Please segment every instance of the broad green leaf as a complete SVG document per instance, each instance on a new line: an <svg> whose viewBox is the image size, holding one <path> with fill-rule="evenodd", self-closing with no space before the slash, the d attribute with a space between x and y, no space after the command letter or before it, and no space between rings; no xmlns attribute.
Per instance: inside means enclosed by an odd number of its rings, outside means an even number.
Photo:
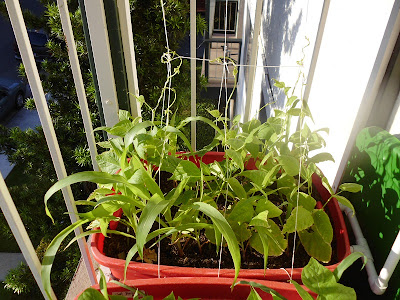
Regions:
<svg viewBox="0 0 400 300"><path fill-rule="evenodd" d="M221 116L221 112L220 114L219 110L208 110L208 111L214 118L218 118Z"/></svg>
<svg viewBox="0 0 400 300"><path fill-rule="evenodd" d="M340 190L349 192L354 193L360 192L362 189L362 185L354 183L344 183L339 186L339 188Z"/></svg>
<svg viewBox="0 0 400 300"><path fill-rule="evenodd" d="M302 192L297 193L297 189L294 189L294 193L291 194L291 204L292 202L293 206L297 206L297 196L298 198L298 205L302 206L306 209L311 212L314 210L316 204L316 200L310 195Z"/></svg>
<svg viewBox="0 0 400 300"><path fill-rule="evenodd" d="M240 281L235 284L235 285L242 284L249 285L255 288L258 288L263 291L272 295L274 300L276 299L283 300L288 300L276 291L262 284L256 282L250 281Z"/></svg>
<svg viewBox="0 0 400 300"><path fill-rule="evenodd" d="M295 287L298 293L301 297L304 300L314 300L314 299L300 284L293 280L290 280L290 284L291 282Z"/></svg>
<svg viewBox="0 0 400 300"><path fill-rule="evenodd" d="M314 224L314 220L312 216L311 212L301 206L298 206L292 210L290 217L287 220L284 226L283 227L282 233L291 233L297 231L301 231L306 229L310 227Z"/></svg>
<svg viewBox="0 0 400 300"><path fill-rule="evenodd" d="M319 299L334 300L340 299L349 300L356 300L356 295L354 290L341 284L337 283L335 278L332 272L325 267L318 263L315 259L311 258L309 263L304 268L302 272L302 280L303 284L307 286L311 290L319 295Z"/></svg>
<svg viewBox="0 0 400 300"><path fill-rule="evenodd" d="M145 204L141 201L139 201L136 199L132 197L120 194L114 194L99 199L97 203L95 204L99 205L103 203L103 202L112 201L117 201L122 204L130 205L135 206L141 209L144 208Z"/></svg>
<svg viewBox="0 0 400 300"><path fill-rule="evenodd" d="M163 193L158 185L155 181L146 170L142 167L142 168L138 170L135 172L135 176L138 176L142 178L144 183L147 188L153 195L156 194L160 195L161 198L165 198L164 197Z"/></svg>
<svg viewBox="0 0 400 300"><path fill-rule="evenodd" d="M244 169L244 162L240 153L234 150L230 149L226 149L226 151L225 152L228 157L233 160L233 161L241 170L242 172Z"/></svg>
<svg viewBox="0 0 400 300"><path fill-rule="evenodd" d="M321 209L315 209L312 214L314 221L314 230L315 228L324 240L325 242L330 243L332 242L333 236L333 229L328 215Z"/></svg>
<svg viewBox="0 0 400 300"><path fill-rule="evenodd" d="M337 199L337 201L344 205L348 207L353 211L353 216L355 213L355 209L351 202L346 198L342 196L338 195L333 196Z"/></svg>
<svg viewBox="0 0 400 300"><path fill-rule="evenodd" d="M131 115L128 111L120 109L118 112L118 116L120 121L122 121L126 120L130 121L131 117Z"/></svg>
<svg viewBox="0 0 400 300"><path fill-rule="evenodd" d="M137 124L127 132L124 138L125 146L125 147L129 147L133 142L135 138L138 134L143 132L144 128L145 130L146 128L154 125L155 124L149 121L144 121Z"/></svg>
<svg viewBox="0 0 400 300"><path fill-rule="evenodd" d="M281 164L286 173L292 176L298 175L300 170L299 167L299 161L295 157L287 155L282 155L278 157L278 158L279 163Z"/></svg>
<svg viewBox="0 0 400 300"><path fill-rule="evenodd" d="M41 274L42 281L44 289L50 300L52 298L50 276L52 266L56 253L64 239L72 232L77 228L84 224L89 222L89 220L78 220L78 221L70 225L66 228L61 231L52 241L49 245L43 257L42 263Z"/></svg>
<svg viewBox="0 0 400 300"><path fill-rule="evenodd" d="M250 153L253 158L257 158L258 155L260 150L260 146L258 144L252 143L249 143L245 144L245 146L246 150Z"/></svg>
<svg viewBox="0 0 400 300"><path fill-rule="evenodd" d="M143 255L143 249L146 242L146 239L153 224L156 219L161 212L166 208L168 204L168 200L164 200L156 193L147 203L146 207L143 210L138 223L137 234L136 240L138 247L138 252L141 258Z"/></svg>
<svg viewBox="0 0 400 300"><path fill-rule="evenodd" d="M100 184L119 183L127 183L126 179L119 175L113 175L101 172L91 171L86 171L84 172L76 173L58 181L47 191L44 198L46 214L54 221L47 206L47 202L50 197L56 192L63 188L71 185L75 183L86 181L92 182Z"/></svg>
<svg viewBox="0 0 400 300"><path fill-rule="evenodd" d="M270 218L274 218L279 216L282 214L282 210L280 209L276 206L270 201L265 197L258 200L256 208L256 213L260 213L264 211L268 211L268 217Z"/></svg>
<svg viewBox="0 0 400 300"><path fill-rule="evenodd" d="M228 180L228 183L231 188L237 197L242 200L247 198L247 194L244 188L243 187L236 178L232 177L231 176Z"/></svg>
<svg viewBox="0 0 400 300"><path fill-rule="evenodd" d="M337 282L339 281L341 277L345 270L353 264L356 260L360 258L364 258L364 264L366 263L367 259L367 258L363 253L359 252L353 252L341 261L334 271L333 274L334 275Z"/></svg>
<svg viewBox="0 0 400 300"><path fill-rule="evenodd" d="M337 283L335 278L333 274L330 270L323 266L315 259L311 256L309 263L303 268L301 278L304 285L306 286L312 291L318 294L322 293L321 292L321 286L324 285L331 286Z"/></svg>
<svg viewBox="0 0 400 300"><path fill-rule="evenodd" d="M334 162L335 161L333 157L330 153L322 152L324 153L319 153L312 157L308 159L308 163L316 163L316 164L321 162L330 161Z"/></svg>
<svg viewBox="0 0 400 300"><path fill-rule="evenodd" d="M335 194L334 193L334 192L326 177L322 177L322 185L328 190L331 195Z"/></svg>
<svg viewBox="0 0 400 300"><path fill-rule="evenodd" d="M103 296L101 292L97 290L90 287L91 288L87 288L79 297L78 300L103 300L108 299Z"/></svg>
<svg viewBox="0 0 400 300"><path fill-rule="evenodd" d="M312 225L311 229L312 229L311 233L306 230L298 232L300 240L304 248L309 255L321 261L326 263L330 261L332 252L332 248L330 244L325 241L316 229Z"/></svg>
<svg viewBox="0 0 400 300"><path fill-rule="evenodd" d="M244 141L240 139L234 138L233 139L229 139L227 140L227 144L231 146L233 150L237 150L236 151L243 148L244 146Z"/></svg>
<svg viewBox="0 0 400 300"><path fill-rule="evenodd" d="M174 171L173 170L173 175L170 179L181 181L185 179L189 179L189 182L193 182L199 180L201 176L201 172L199 168L192 162L187 160L181 160Z"/></svg>
<svg viewBox="0 0 400 300"><path fill-rule="evenodd" d="M166 132L176 134L177 136L181 138L185 145L189 150L189 152L193 152L191 145L191 144L185 135L178 129L174 127L170 126L166 126L164 129Z"/></svg>
<svg viewBox="0 0 400 300"><path fill-rule="evenodd" d="M267 210L260 213L254 217L252 219L249 224L249 226L251 226L264 227L269 228L270 226L268 222L268 210Z"/></svg>
<svg viewBox="0 0 400 300"><path fill-rule="evenodd" d="M242 223L240 224L236 222L229 222L233 231L234 231L237 238L240 243L243 243L248 240L251 236L251 232L248 228L246 223Z"/></svg>
<svg viewBox="0 0 400 300"><path fill-rule="evenodd" d="M202 202L197 202L193 204L193 208L201 211L209 217L210 217L213 223L223 235L227 242L229 250L233 260L235 267L235 274L234 283L239 275L241 257L237 239L236 238L235 234L229 224L220 212L216 209L210 205Z"/></svg>
<svg viewBox="0 0 400 300"><path fill-rule="evenodd" d="M243 124L241 124L241 127L244 133L251 133L254 129L258 128L261 124L260 120L256 119L251 119L251 120Z"/></svg>
<svg viewBox="0 0 400 300"><path fill-rule="evenodd" d="M101 171L111 174L115 174L117 171L121 169L119 162L118 156L116 155L114 151L106 151L96 156L96 160L98 164Z"/></svg>
<svg viewBox="0 0 400 300"><path fill-rule="evenodd" d="M264 180L267 175L267 172L263 170L246 170L240 173L239 172L239 176L243 176L249 179L257 185L262 188L265 188L265 186L263 186Z"/></svg>
<svg viewBox="0 0 400 300"><path fill-rule="evenodd" d="M268 220L269 228L264 228L263 232L268 236L268 251L269 251L268 255L273 256L278 256L283 253L287 246L287 241L276 223L269 219ZM250 240L250 245L257 251L263 255L263 247L261 239L258 232L254 232ZM263 228L262 226L257 229Z"/></svg>
<svg viewBox="0 0 400 300"><path fill-rule="evenodd" d="M228 220L234 222L242 223L246 223L250 222L254 214L253 203L254 202L250 199L239 200L234 206L233 209L227 217Z"/></svg>

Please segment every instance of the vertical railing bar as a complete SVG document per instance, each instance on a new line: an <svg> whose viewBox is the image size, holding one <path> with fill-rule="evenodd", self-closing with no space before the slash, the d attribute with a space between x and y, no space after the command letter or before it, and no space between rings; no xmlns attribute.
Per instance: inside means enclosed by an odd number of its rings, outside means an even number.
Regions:
<svg viewBox="0 0 400 300"><path fill-rule="evenodd" d="M93 168L97 172L99 168L95 159L97 154L96 144L89 110L83 81L76 48L75 40L73 34L71 22L69 16L69 12L66 0L57 0L61 21L64 34L66 40L69 58L73 75L76 90L79 103L87 140L91 157Z"/></svg>
<svg viewBox="0 0 400 300"><path fill-rule="evenodd" d="M67 174L53 125L38 72L38 71L28 36L19 1L11 0L5 0L12 26L25 69L31 89L42 126L56 173L59 180L65 178ZM72 224L77 221L77 212L71 188L69 187L62 189L62 192ZM90 266L90 256L88 247L85 239L79 239L78 244L83 258L86 264ZM74 231L76 236L80 235L83 231L80 226Z"/></svg>
<svg viewBox="0 0 400 300"><path fill-rule="evenodd" d="M131 105L131 113L133 117L141 117L141 111L140 104L137 100L139 93L136 64L133 36L131 19L130 12L129 0L117 0L117 5L119 17L123 48L124 53L125 65L126 70L127 74L128 83L129 97Z"/></svg>
<svg viewBox="0 0 400 300"><path fill-rule="evenodd" d="M36 254L35 250L24 226L22 221L9 192L1 172L0 173L0 205L1 209L25 259L41 291L45 299L50 299L47 295L42 284L40 272L41 272L41 264ZM51 288L51 299L56 299L56 297L53 290Z"/></svg>
<svg viewBox="0 0 400 300"><path fill-rule="evenodd" d="M101 0L85 0L84 2L90 38L97 75L98 82L106 126L111 127L119 122L118 115L118 103L111 57L108 35L106 20L103 1Z"/></svg>
<svg viewBox="0 0 400 300"><path fill-rule="evenodd" d="M246 101L245 105L244 122L249 121L251 117L250 114L251 113L254 84L256 69L255 64L256 66L258 51L258 44L261 24L261 20L263 7L263 0L257 0L256 9L256 13L253 34L253 39L251 49L249 67L248 73L249 73L247 86Z"/></svg>
<svg viewBox="0 0 400 300"><path fill-rule="evenodd" d="M196 0L190 0L190 55L192 59L190 60L191 72L191 116L194 117L196 116L196 60L193 58L196 58ZM197 149L196 148L196 121L191 121L191 145L193 150Z"/></svg>

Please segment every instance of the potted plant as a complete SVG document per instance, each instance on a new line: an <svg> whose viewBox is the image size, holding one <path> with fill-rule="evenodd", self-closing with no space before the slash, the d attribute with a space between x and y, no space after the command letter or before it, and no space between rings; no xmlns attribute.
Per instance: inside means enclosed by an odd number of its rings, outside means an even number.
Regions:
<svg viewBox="0 0 400 300"><path fill-rule="evenodd" d="M350 253L346 228L335 198L345 205L352 206L348 200L332 190L328 182L316 165L320 161L332 159L330 154L322 153L311 156L312 151L322 148L325 143L320 130L312 131L304 120L313 118L305 101L289 94L290 89L282 83L277 83L289 98L284 110L275 110L275 115L262 124L257 119L242 124L239 117L234 118L230 127L230 120L222 116L219 111L210 111L213 120L202 117L189 118L177 123L167 108L164 121L156 121L154 110L152 120L143 121L139 118L133 118L125 111L120 111L120 122L111 128L99 128L116 137L99 144L105 151L96 158L102 172L89 171L74 174L56 183L45 195L46 213L51 217L46 202L57 190L77 182L90 181L100 185L85 201L76 201L76 205L85 205L93 209L88 212L79 214L80 220L64 229L51 243L45 257L41 274L48 284L53 258L63 239L77 227L90 223L90 229L81 236L99 233L106 237L113 233L133 239L123 265L112 271L114 275L120 278L128 271L127 278L141 278L163 276L192 276L200 271L184 268L146 264L131 260L137 254L140 259L152 262L157 261L153 248L167 239L179 256L185 255L191 245L200 255L205 247L216 253L228 252L226 257L231 258L234 269L202 270L204 276L221 275L237 279L242 262L252 253L258 253L262 261L258 270L241 270L241 278L272 278L276 280L288 279L288 270L267 271L268 263L273 257L285 255L284 259L290 262L300 244L309 256L327 263L331 260L332 252L331 244L335 233L338 246L339 261ZM212 143L199 151L194 151L182 130L186 124L194 120L208 123L211 131L216 133ZM359 191L359 186L355 184L342 184L339 189L354 192ZM290 133L290 124L295 117L300 119L300 130ZM114 220L127 227L124 231L108 228ZM301 268L292 268L290 277L300 281ZM215 148L223 149L223 154L206 153ZM317 200L315 190L321 191L326 198ZM124 217L113 215L118 210L123 211ZM181 143L188 151L179 152ZM94 237L95 245L100 239L98 235ZM165 86L164 91L174 91ZM333 228L329 218L333 218ZM162 178L166 174L168 181ZM329 214L324 210L329 208Z"/></svg>

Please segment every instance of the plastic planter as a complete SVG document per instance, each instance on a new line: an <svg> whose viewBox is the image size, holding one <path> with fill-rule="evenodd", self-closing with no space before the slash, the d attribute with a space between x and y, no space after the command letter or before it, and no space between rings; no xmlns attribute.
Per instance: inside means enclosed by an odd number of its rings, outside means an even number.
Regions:
<svg viewBox="0 0 400 300"><path fill-rule="evenodd" d="M218 277L234 278L234 269L221 269L218 273L218 269L182 267L151 264L132 261L128 264L127 275L128 280L136 279L157 278L159 273L161 277ZM336 251L339 262L350 254L350 245L347 231L343 216L336 199L332 199L326 206L327 211L333 221L333 228L336 241ZM98 263L110 269L114 277L120 279L124 279L124 268L125 260L107 257L103 253L104 237L101 233L93 234L91 245L93 256ZM259 279L279 281L285 281L289 279L289 274L292 274L292 280L301 281L301 273L303 268L294 268L292 273L292 269L267 269L265 273L263 269L240 269L239 278L248 279ZM328 201L330 194L322 185L321 180L317 175L313 175L313 182L322 198L323 202ZM218 152L208 152L202 159L203 162L208 163L215 161L222 161L224 158L224 153ZM336 268L337 264L325 266L332 271ZM117 224L110 224L110 228L114 229Z"/></svg>
<svg viewBox="0 0 400 300"><path fill-rule="evenodd" d="M176 277L174 278L140 279L128 281L124 282L129 286L132 286L153 296L155 300L162 299L173 292L176 297L179 296L184 299L196 298L207 299L236 299L238 300L247 299L250 292L250 286L246 285L237 285L231 292L232 279L224 278L208 278L204 277L190 278L182 278ZM256 281L274 290L286 298L293 300L301 299L296 290L293 284L281 282L276 282L257 280ZM107 283L107 290L110 295L123 295L129 298L133 293L113 283ZM256 289L262 299L272 299L271 295L260 290ZM98 290L100 286L96 285L92 287ZM79 299L76 296L75 300ZM313 294L314 298L317 296ZM308 289L304 287L308 292Z"/></svg>

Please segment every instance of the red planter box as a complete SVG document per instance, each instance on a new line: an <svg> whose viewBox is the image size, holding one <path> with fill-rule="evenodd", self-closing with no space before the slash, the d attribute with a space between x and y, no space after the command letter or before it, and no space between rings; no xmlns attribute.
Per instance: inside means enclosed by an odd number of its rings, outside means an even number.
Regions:
<svg viewBox="0 0 400 300"><path fill-rule="evenodd" d="M232 279L224 278L206 278L202 277L192 278L182 278L176 277L174 278L159 278L150 280L146 279L140 279L124 282L129 286L133 286L153 296L155 300L163 299L173 291L176 297L179 296L185 299L193 298L210 299L235 299L240 300L247 299L250 292L250 286L246 285L237 285L231 292ZM301 299L296 290L293 284L269 281L255 280L255 281L273 289L288 299L294 300ZM107 290L110 295L116 295L121 294L127 297L132 296L131 292L113 283L107 283ZM257 290L262 299L272 299L271 295L258 289ZM98 290L100 286L96 285L92 287ZM313 293L314 299L317 295ZM308 291L307 287L302 286ZM75 300L79 299L76 296Z"/></svg>
<svg viewBox="0 0 400 300"><path fill-rule="evenodd" d="M218 269L182 267L161 265L144 263L132 261L128 264L127 276L127 280L153 278L157 278L160 271L160 277L200 277L218 277ZM336 239L336 249L339 262L350 254L350 245L347 231L343 216L336 199L332 199L326 206L328 211L333 221L333 228ZM91 245L93 256L98 263L110 269L114 277L120 279L124 279L124 268L125 260L107 257L103 254L104 237L101 233L93 234ZM291 274L291 269L267 269L265 273L263 269L240 269L239 278L246 279L261 279L279 281L285 281L290 279L288 274ZM330 196L329 192L322 186L321 180L315 173L313 177L313 182L321 196L323 201L327 201ZM202 159L203 162L208 164L214 161L222 161L224 158L224 153L220 152L208 152ZM221 269L219 273L219 277L234 278L234 269ZM301 273L303 268L293 268L292 280L301 281ZM326 266L332 271L336 268L337 264ZM110 224L110 229L115 229L116 225L115 221L114 224ZM248 166L249 170L253 167Z"/></svg>

